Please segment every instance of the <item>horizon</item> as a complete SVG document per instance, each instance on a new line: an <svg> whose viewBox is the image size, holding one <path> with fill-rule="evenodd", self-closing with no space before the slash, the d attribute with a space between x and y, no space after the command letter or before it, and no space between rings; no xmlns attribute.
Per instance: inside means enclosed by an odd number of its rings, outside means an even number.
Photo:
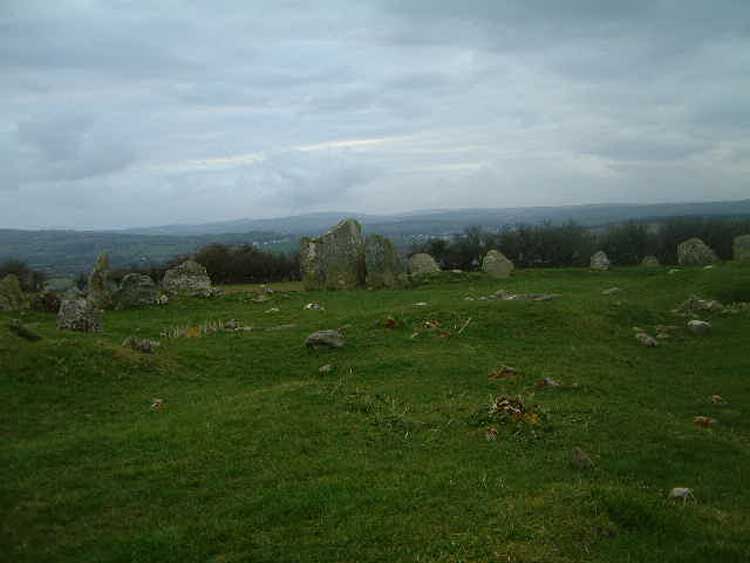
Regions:
<svg viewBox="0 0 750 563"><path fill-rule="evenodd" d="M750 192L750 30L750 4L725 1L708 4L699 0L615 3L569 2L562 8L549 2L478 0L462 4L423 0L410 2L326 0L320 3L219 1L210 5L173 0L168 6L146 2L8 0L0 5L0 92L0 144L8 164L0 169L0 226L40 230L52 226L98 230L283 217L343 208L374 214L407 213L425 209L551 207L587 204L648 204L742 199Z"/></svg>
<svg viewBox="0 0 750 563"><path fill-rule="evenodd" d="M327 210L300 213L292 215L283 215L268 217L244 217L220 220L191 223L175 223L139 226L124 226L104 228L79 228L71 226L54 226L19 228L0 226L0 230L10 230L34 232L51 231L88 232L107 232L129 234L125 231L136 231L145 230L210 226L243 222L286 220L297 218L333 215L337 216L341 219L362 217L369 218L407 218L413 215L425 215L455 212L455 213L480 211L490 213L494 211L529 210L553 209L557 210L583 208L631 207L655 207L673 205L702 205L739 203L750 202L750 198L746 197L739 199L731 200L679 201L644 203L609 202L591 203L581 203L565 205L539 205L500 207L475 207L418 209L389 213L370 213L355 211ZM225 233L232 234L232 230Z"/></svg>

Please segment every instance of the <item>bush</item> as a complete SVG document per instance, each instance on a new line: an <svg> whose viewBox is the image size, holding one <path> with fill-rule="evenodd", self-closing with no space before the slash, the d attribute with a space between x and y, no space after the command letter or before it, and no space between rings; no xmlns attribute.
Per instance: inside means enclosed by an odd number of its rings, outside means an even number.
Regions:
<svg viewBox="0 0 750 563"><path fill-rule="evenodd" d="M16 276L21 284L21 288L26 292L34 292L42 290L47 276L42 272L32 269L23 261L15 259L8 259L0 264L0 280L7 275L12 274Z"/></svg>

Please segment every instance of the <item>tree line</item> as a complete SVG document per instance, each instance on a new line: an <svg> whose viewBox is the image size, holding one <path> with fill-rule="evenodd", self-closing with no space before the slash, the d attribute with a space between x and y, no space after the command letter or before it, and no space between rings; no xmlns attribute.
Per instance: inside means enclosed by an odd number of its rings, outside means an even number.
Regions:
<svg viewBox="0 0 750 563"><path fill-rule="evenodd" d="M499 250L519 267L588 267L591 254L603 249L614 264L623 266L638 265L645 256L655 256L664 264L677 264L677 244L693 237L699 237L716 251L720 259L731 260L733 240L737 236L750 233L750 218L674 218L657 222L633 221L601 228L586 227L574 222L557 225L548 222L536 225L505 226L495 232L472 227L448 239L433 239L412 245L409 253L424 252L431 254L444 269L477 270L481 265L481 260L489 249Z"/></svg>

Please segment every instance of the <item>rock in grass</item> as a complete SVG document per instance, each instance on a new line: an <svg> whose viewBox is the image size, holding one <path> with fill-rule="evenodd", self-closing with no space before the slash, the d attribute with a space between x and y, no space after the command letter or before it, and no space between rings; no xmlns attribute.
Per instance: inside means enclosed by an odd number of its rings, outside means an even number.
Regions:
<svg viewBox="0 0 750 563"><path fill-rule="evenodd" d="M682 266L704 266L717 262L718 258L714 251L699 238L694 237L679 244L677 249L678 263Z"/></svg>
<svg viewBox="0 0 750 563"><path fill-rule="evenodd" d="M700 335L704 335L709 333L711 329L711 325L709 322L698 320L692 320L687 323L688 328L693 334Z"/></svg>
<svg viewBox="0 0 750 563"><path fill-rule="evenodd" d="M158 299L158 289L152 278L146 275L135 273L131 273L124 276L119 288L113 296L113 300L117 309L124 309L144 306L156 304Z"/></svg>
<svg viewBox="0 0 750 563"><path fill-rule="evenodd" d="M79 297L66 298L62 301L57 318L57 328L61 330L69 330L81 332L101 332L102 328L102 312L92 302L85 298Z"/></svg>
<svg viewBox="0 0 750 563"><path fill-rule="evenodd" d="M601 271L605 271L609 269L610 265L610 261L606 253L600 250L593 255L590 260L590 268L594 270Z"/></svg>
<svg viewBox="0 0 750 563"><path fill-rule="evenodd" d="M322 366L321 366L318 371L322 374L331 372L334 370L334 366L331 364L326 364Z"/></svg>
<svg viewBox="0 0 750 563"><path fill-rule="evenodd" d="M167 270L162 281L162 286L165 292L170 295L178 295L180 294L194 296L210 297L215 294L205 267L193 260L188 260L171 269Z"/></svg>
<svg viewBox="0 0 750 563"><path fill-rule="evenodd" d="M647 347L658 347L658 341L648 334L644 332L639 332L635 334L635 338L643 345Z"/></svg>
<svg viewBox="0 0 750 563"><path fill-rule="evenodd" d="M499 251L494 249L487 252L482 261L482 270L494 278L506 278L510 277L514 269L514 263L506 257Z"/></svg>
<svg viewBox="0 0 750 563"><path fill-rule="evenodd" d="M593 468L594 464L591 458L579 447L575 447L571 454L571 464L575 467L582 470L587 470Z"/></svg>
<svg viewBox="0 0 750 563"><path fill-rule="evenodd" d="M736 237L733 242L733 258L737 261L750 262L750 234L747 234Z"/></svg>
<svg viewBox="0 0 750 563"><path fill-rule="evenodd" d="M618 287L612 287L602 291L602 295L607 296L615 295L615 294L619 293L623 290L622 289Z"/></svg>
<svg viewBox="0 0 750 563"><path fill-rule="evenodd" d="M646 267L659 267L660 263L659 259L655 256L651 255L652 256L647 256L643 258L641 262L641 266Z"/></svg>
<svg viewBox="0 0 750 563"><path fill-rule="evenodd" d="M131 336L124 340L122 345L135 351L143 353L154 353L160 345L158 341L147 339L141 339Z"/></svg>
<svg viewBox="0 0 750 563"><path fill-rule="evenodd" d="M33 342L41 340L41 336L24 325L22 323L19 319L11 319L9 323L9 328L10 332L16 335L29 341Z"/></svg>
<svg viewBox="0 0 750 563"><path fill-rule="evenodd" d="M366 282L368 287L377 288L392 288L398 286L400 282L399 277L403 270L403 265L395 246L390 240L380 235L368 235L365 240L364 246L366 273Z"/></svg>
<svg viewBox="0 0 750 563"><path fill-rule="evenodd" d="M344 346L344 337L338 330L322 330L313 333L308 336L305 341L305 347L316 349L321 348L340 348Z"/></svg>
<svg viewBox="0 0 750 563"><path fill-rule="evenodd" d="M0 282L0 311L13 311L23 309L27 307L27 301L18 279L14 274L7 274Z"/></svg>
<svg viewBox="0 0 750 563"><path fill-rule="evenodd" d="M689 500L694 500L694 497L692 489L685 487L674 487L669 494L669 500L679 500L683 502L687 502Z"/></svg>
<svg viewBox="0 0 750 563"><path fill-rule="evenodd" d="M408 261L408 267L410 275L420 275L440 272L440 268L437 263L431 255L426 253L417 253L410 257Z"/></svg>

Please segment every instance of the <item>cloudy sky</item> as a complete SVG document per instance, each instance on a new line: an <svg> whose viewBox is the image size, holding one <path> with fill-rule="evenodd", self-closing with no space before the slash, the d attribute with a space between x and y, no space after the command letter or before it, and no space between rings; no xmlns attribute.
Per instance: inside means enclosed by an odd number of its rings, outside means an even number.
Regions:
<svg viewBox="0 0 750 563"><path fill-rule="evenodd" d="M698 201L750 198L750 0L516 0L321 0L317 1L125 0L0 0L0 227L53 227L102 228L276 216L326 210L346 210L372 213L458 207L492 207L610 202Z"/></svg>

